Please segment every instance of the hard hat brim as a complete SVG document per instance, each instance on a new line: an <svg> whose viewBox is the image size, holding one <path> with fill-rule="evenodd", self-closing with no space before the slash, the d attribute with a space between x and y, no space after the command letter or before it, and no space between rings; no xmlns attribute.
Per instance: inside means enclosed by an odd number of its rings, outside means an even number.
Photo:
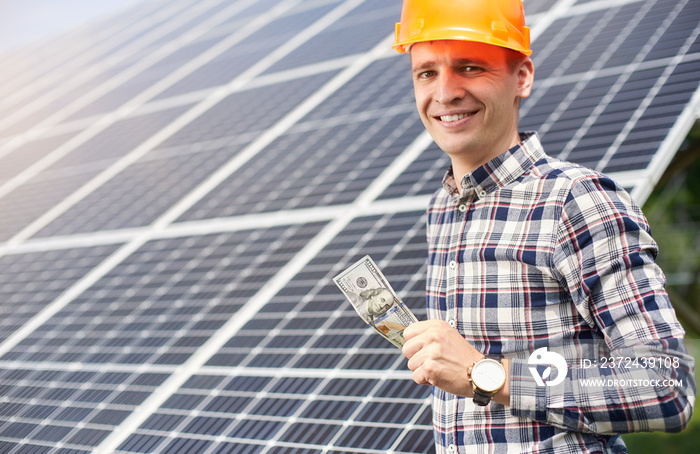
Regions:
<svg viewBox="0 0 700 454"><path fill-rule="evenodd" d="M532 49L524 49L520 43L501 40L474 30L451 28L447 30L444 29L439 32L426 33L422 33L420 38L408 39L404 39L400 41L398 39L401 35L401 24L396 22L396 41L391 47L401 53L408 53L411 45L419 42L423 42L449 40L476 42L507 48L521 53L527 56L532 54Z"/></svg>

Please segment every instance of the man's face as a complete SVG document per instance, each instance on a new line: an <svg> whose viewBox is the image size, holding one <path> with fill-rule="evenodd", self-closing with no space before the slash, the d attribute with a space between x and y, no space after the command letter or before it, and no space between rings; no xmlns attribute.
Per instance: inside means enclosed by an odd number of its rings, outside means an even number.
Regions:
<svg viewBox="0 0 700 454"><path fill-rule="evenodd" d="M519 142L517 131L518 99L529 96L534 71L529 58L515 70L510 68L507 61L508 51L500 47L478 43L452 40L415 43L411 46L410 54L415 95L418 111L426 128L440 148L453 158L464 159L476 167L487 162Z"/></svg>

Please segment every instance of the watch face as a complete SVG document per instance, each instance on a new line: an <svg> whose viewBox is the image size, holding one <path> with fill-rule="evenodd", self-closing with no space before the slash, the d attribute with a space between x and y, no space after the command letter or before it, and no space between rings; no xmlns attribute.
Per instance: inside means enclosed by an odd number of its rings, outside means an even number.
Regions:
<svg viewBox="0 0 700 454"><path fill-rule="evenodd" d="M487 392L493 392L499 389L504 384L506 376L505 371L500 362L490 359L483 359L475 364L472 370L471 377L474 384L480 389Z"/></svg>

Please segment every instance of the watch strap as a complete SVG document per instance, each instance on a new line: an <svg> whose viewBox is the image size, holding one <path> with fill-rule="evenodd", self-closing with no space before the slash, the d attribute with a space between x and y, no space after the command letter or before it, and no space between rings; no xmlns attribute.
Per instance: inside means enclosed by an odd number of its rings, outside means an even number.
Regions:
<svg viewBox="0 0 700 454"><path fill-rule="evenodd" d="M474 394L473 401L476 405L481 406L485 406L491 401L492 397L492 393L485 392L478 388L474 386Z"/></svg>

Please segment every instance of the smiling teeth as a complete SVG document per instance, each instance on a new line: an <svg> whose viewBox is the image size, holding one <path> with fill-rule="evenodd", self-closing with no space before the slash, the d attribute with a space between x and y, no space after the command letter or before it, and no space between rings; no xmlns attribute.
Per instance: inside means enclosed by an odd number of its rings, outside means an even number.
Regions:
<svg viewBox="0 0 700 454"><path fill-rule="evenodd" d="M446 122L452 122L460 120L465 118L469 115L463 113L461 114L448 115L440 116L440 120Z"/></svg>

